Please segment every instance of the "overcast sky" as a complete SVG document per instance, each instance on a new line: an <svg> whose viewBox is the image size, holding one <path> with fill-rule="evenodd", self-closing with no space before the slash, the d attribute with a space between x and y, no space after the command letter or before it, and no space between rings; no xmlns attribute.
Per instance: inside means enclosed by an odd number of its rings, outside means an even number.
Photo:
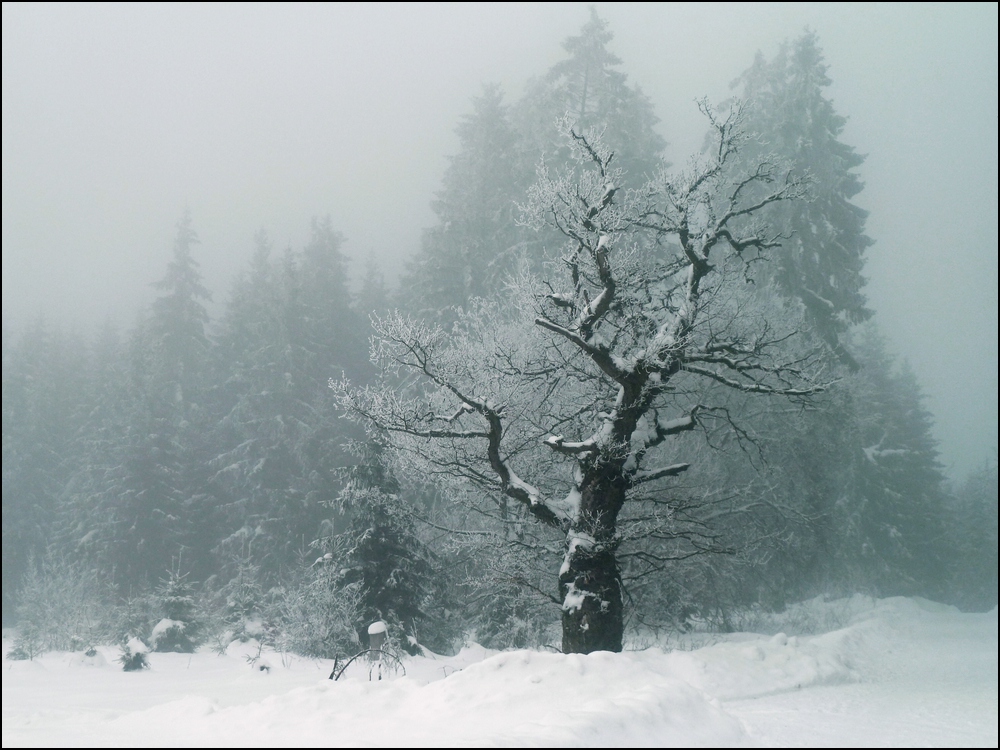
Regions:
<svg viewBox="0 0 1000 750"><path fill-rule="evenodd" d="M498 82L515 99L529 80L563 57L561 42L588 19L588 4L458 5L29 5L3 3L3 317L14 329L42 311L52 320L92 325L111 315L126 327L153 293L149 285L164 273L177 220L188 206L202 241L196 253L217 302L224 302L232 273L247 264L253 232L265 226L279 246L302 246L312 216L327 214L348 239L347 252L357 261L377 256L391 278L417 247L421 230L434 222L429 203L457 141L453 129L485 82ZM703 95L720 101L759 49L771 57L780 42L810 27L818 32L833 83L829 91L838 112L850 118L842 139L868 157L860 171L867 185L856 201L869 211L868 293L895 351L909 360L925 389L947 469L956 477L997 454L997 4L641 5L597 3L598 12L610 22L625 72L652 98L675 164L699 147L705 126L692 101Z"/></svg>

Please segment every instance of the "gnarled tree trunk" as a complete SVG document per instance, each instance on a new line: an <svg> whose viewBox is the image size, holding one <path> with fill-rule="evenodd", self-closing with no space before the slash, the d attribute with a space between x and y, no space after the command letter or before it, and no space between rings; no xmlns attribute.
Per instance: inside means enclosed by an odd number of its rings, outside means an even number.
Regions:
<svg viewBox="0 0 1000 750"><path fill-rule="evenodd" d="M566 555L559 577L559 589L563 604L562 622L563 634L562 648L564 653L589 653L600 650L621 652L624 631L624 606L621 574L616 555L617 548L616 519L625 499L625 480L614 466L603 466L585 474L581 489L580 511L568 534Z"/></svg>

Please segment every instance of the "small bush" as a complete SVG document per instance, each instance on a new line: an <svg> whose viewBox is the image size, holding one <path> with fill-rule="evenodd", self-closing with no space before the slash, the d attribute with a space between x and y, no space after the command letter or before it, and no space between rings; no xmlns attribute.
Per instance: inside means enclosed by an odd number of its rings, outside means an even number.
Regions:
<svg viewBox="0 0 1000 750"><path fill-rule="evenodd" d="M22 586L16 610L18 620L17 629L27 652L34 655L51 650L80 650L84 644L111 642L114 616L113 589L98 571L81 567L54 556L49 556L39 565L31 565Z"/></svg>
<svg viewBox="0 0 1000 750"><path fill-rule="evenodd" d="M192 653L196 646L186 632L186 626L185 622L162 618L152 630L150 640L153 650L160 652Z"/></svg>
<svg viewBox="0 0 1000 750"><path fill-rule="evenodd" d="M329 658L358 651L360 646L354 624L360 620L359 613L362 592L357 584L343 585L335 565L329 562L321 562L310 569L304 580L294 587L275 591L275 618L279 631L275 645L278 649L312 657Z"/></svg>
<svg viewBox="0 0 1000 750"><path fill-rule="evenodd" d="M123 671L129 672L134 671L140 671L149 668L147 657L149 649L139 638L133 637L124 644L118 662L123 665Z"/></svg>
<svg viewBox="0 0 1000 750"><path fill-rule="evenodd" d="M7 653L6 658L13 661L32 660L44 652L42 637L37 628L30 622L22 622L18 629L11 650Z"/></svg>

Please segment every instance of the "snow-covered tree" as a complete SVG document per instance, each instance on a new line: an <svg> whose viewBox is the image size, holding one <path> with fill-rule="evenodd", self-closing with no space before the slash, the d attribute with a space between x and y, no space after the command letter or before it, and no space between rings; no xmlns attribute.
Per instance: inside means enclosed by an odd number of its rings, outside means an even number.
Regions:
<svg viewBox="0 0 1000 750"><path fill-rule="evenodd" d="M352 446L359 463L344 471L347 482L334 505L346 520L346 528L322 542L340 569L342 585L357 587L360 592L358 632L363 643L367 637L367 626L377 620L386 621L392 632L407 638L404 648L414 651L418 643L438 651L447 649L451 644L441 611L448 598L434 568L434 556L418 538L412 510L402 498L399 484L385 463L382 448L376 444Z"/></svg>
<svg viewBox="0 0 1000 750"><path fill-rule="evenodd" d="M393 315L378 323L373 357L384 370L416 377L421 385L400 394L388 387L357 389L344 382L331 382L344 409L376 430L391 435L401 456L434 475L454 477L498 500L510 501L543 525L565 535L564 559L558 577L565 652L622 649L624 606L619 560L619 515L629 501L690 467L670 454L671 439L726 413L707 398L711 389L804 399L824 388L813 351L797 330L787 328L781 301L763 300L752 282L754 261L766 258L782 239L758 219L764 207L802 198L805 183L772 158L746 159L742 109L720 118L702 105L715 133L711 154L677 177L662 173L638 190L621 189L621 174L598 136L564 128L576 162L572 171L553 175L542 168L523 215L528 225L554 228L566 239L565 253L543 279L526 271L511 287L505 301L460 318L452 334Z"/></svg>
<svg viewBox="0 0 1000 750"><path fill-rule="evenodd" d="M373 258L367 258L365 265L365 273L357 296L356 305L357 312L364 322L368 321L370 315L375 314L382 315L391 308L390 299L390 291L379 263Z"/></svg>
<svg viewBox="0 0 1000 750"><path fill-rule="evenodd" d="M742 96L748 103L748 126L761 135L761 150L769 150L785 158L796 174L811 176L810 200L772 206L767 209L767 220L790 235L774 253L773 274L783 292L801 299L813 324L845 361L854 364L839 340L851 326L871 318L863 291L864 252L874 241L865 234L866 211L851 202L864 186L856 170L865 158L840 139L847 118L837 113L825 90L831 83L815 32L808 31L792 43L785 43L772 61L759 54L754 63L733 85L742 85Z"/></svg>
<svg viewBox="0 0 1000 750"><path fill-rule="evenodd" d="M870 328L852 344L862 368L846 384L851 412L844 437L851 452L850 469L840 488L841 494L829 512L839 536L836 552L842 576L859 588L867 588L881 595L917 595L940 599L947 576L944 476L933 437L931 416L923 405L923 397L913 372L906 364L898 367L886 350L885 341Z"/></svg>
<svg viewBox="0 0 1000 750"><path fill-rule="evenodd" d="M86 429L90 412L94 407L99 363L79 331L61 331L39 317L11 341L11 333L4 327L3 356L3 611L8 623L13 610L11 606L21 582L28 571L28 559L42 560L51 546L65 541L60 534L62 508L66 499L66 488L83 460L84 446L80 436Z"/></svg>
<svg viewBox="0 0 1000 750"><path fill-rule="evenodd" d="M310 431L313 398L302 370L310 358L289 319L288 307L297 303L300 292L297 262L290 252L283 266L272 263L270 243L265 232L258 232L249 271L236 279L216 340L215 361L218 383L214 406L217 417L211 430L210 483L218 502L214 517L215 551L225 560L236 558L260 563L267 574L293 561L303 533L296 511L304 506L304 470L300 459L301 447Z"/></svg>
<svg viewBox="0 0 1000 750"><path fill-rule="evenodd" d="M171 261L163 279L154 286L162 292L123 344L112 329L106 329L97 341L86 424L76 434L80 459L64 489L55 539L70 553L113 572L117 583L144 586L156 578L183 546L191 563L204 562L209 528L205 521L211 503L205 491L203 439L207 431L209 342L205 332L207 291L203 288L191 250L197 240L187 213L178 224Z"/></svg>
<svg viewBox="0 0 1000 750"><path fill-rule="evenodd" d="M147 317L132 332L128 354L128 385L124 398L127 406L126 427L120 434L110 496L117 524L117 564L130 581L151 580L169 565L182 547L187 547L191 565L204 564L207 548L202 533L205 529L203 521L211 503L205 491L207 485L201 449L209 414L205 404L209 343L205 329L209 317L204 304L210 299L191 251L198 240L187 211L177 225L172 255L165 276L153 286L160 291Z"/></svg>
<svg viewBox="0 0 1000 750"><path fill-rule="evenodd" d="M172 257L165 276L153 286L161 292L153 304L149 324L161 388L172 391L171 395L186 416L190 403L195 396L191 391L199 386L207 363L209 342L204 329L209 319L205 305L212 297L203 285L197 263L192 254L192 248L199 241L191 223L190 213L186 211L177 226Z"/></svg>
<svg viewBox="0 0 1000 750"><path fill-rule="evenodd" d="M194 596L194 588L185 575L170 570L168 578L162 581L157 591L162 617L154 627L150 639L153 649L160 652L171 652L192 653L198 644L200 625L198 618Z"/></svg>

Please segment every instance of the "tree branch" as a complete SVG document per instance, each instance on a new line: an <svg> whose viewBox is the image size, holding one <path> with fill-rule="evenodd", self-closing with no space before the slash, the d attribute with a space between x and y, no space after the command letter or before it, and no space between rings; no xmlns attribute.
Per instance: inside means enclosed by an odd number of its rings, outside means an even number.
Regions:
<svg viewBox="0 0 1000 750"><path fill-rule="evenodd" d="M823 392L827 389L828 384L814 386L807 388L785 388L769 386L758 382L744 383L730 379L712 370L691 365L685 364L683 370L706 377L736 390L752 393L788 396L796 397L813 395Z"/></svg>
<svg viewBox="0 0 1000 750"><path fill-rule="evenodd" d="M652 470L641 470L636 472L630 479L630 485L635 486L662 478L677 476L690 468L690 463L680 463Z"/></svg>
<svg viewBox="0 0 1000 750"><path fill-rule="evenodd" d="M591 344L578 334L544 317L536 317L534 323L561 336L575 345L588 355L595 364L612 379L619 383L623 382L629 374L617 365L608 350L604 347Z"/></svg>

